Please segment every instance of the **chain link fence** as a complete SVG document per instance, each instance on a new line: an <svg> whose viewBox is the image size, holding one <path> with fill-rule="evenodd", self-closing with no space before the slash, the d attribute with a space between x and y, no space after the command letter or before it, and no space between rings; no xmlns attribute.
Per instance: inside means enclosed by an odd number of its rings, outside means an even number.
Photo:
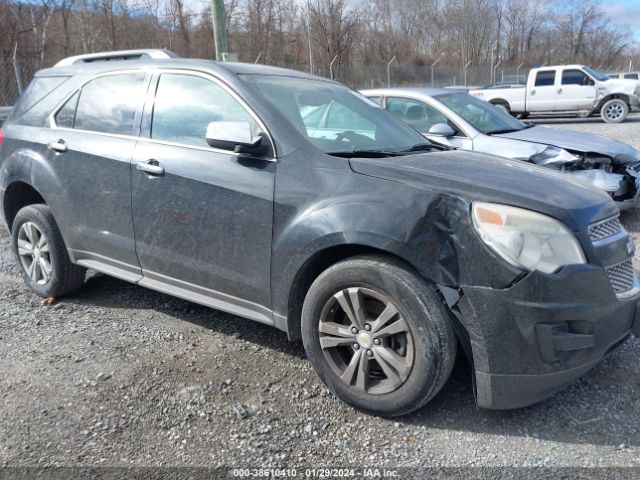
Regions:
<svg viewBox="0 0 640 480"><path fill-rule="evenodd" d="M529 69L523 65L496 65L462 66L448 65L443 62L432 65L420 65L391 61L387 63L367 64L356 62L313 63L313 68L309 68L309 62L284 63L277 66L313 73L328 78L332 78L354 88L375 88L391 86L405 87L406 86L444 88L470 88L493 83L524 83ZM22 56L15 61L11 58L0 59L1 72L0 79L0 107L12 106L20 95L19 78L26 89L38 69L49 67L59 59L43 59L34 57Z"/></svg>
<svg viewBox="0 0 640 480"><path fill-rule="evenodd" d="M7 106L11 106L19 96L20 92L17 79L16 78L13 61L9 59L0 60L0 107Z"/></svg>
<svg viewBox="0 0 640 480"><path fill-rule="evenodd" d="M38 69L45 67L40 67L41 63L40 59L35 57L24 57L20 58L0 57L0 108L11 107L19 97L22 91L29 83Z"/></svg>

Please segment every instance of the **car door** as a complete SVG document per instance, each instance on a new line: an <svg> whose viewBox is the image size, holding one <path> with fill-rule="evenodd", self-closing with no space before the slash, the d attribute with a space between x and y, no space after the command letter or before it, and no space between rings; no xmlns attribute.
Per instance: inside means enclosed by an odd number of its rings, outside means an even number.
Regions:
<svg viewBox="0 0 640 480"><path fill-rule="evenodd" d="M256 117L230 89L211 76L185 72L166 71L158 74L151 84L155 86L155 96L147 101L143 122L143 131L134 151L132 163L132 203L137 253L144 277L140 284L262 321L269 321L271 248L275 167L272 146L270 154L258 158L209 147L205 137L208 124L213 121L249 121L256 132L263 131Z"/></svg>
<svg viewBox="0 0 640 480"><path fill-rule="evenodd" d="M564 69L560 79L560 86L558 90L556 110L575 110L592 109L596 99L596 89L594 80L588 75L580 69Z"/></svg>
<svg viewBox="0 0 640 480"><path fill-rule="evenodd" d="M551 111L555 109L556 105L558 85L556 86L556 69L549 69L547 70L538 70L535 74L533 81L533 85L529 87L526 109L530 112L543 111Z"/></svg>
<svg viewBox="0 0 640 480"><path fill-rule="evenodd" d="M459 148L471 150L473 147L472 142L464 133L455 122L454 122L446 115L435 107L419 100L403 97L386 97L385 108L391 113L393 113L427 138L433 142ZM437 124L447 124L454 130L455 134L450 137L429 134L429 129Z"/></svg>
<svg viewBox="0 0 640 480"><path fill-rule="evenodd" d="M150 77L146 72L115 73L101 75L89 81L71 95L52 115L48 146L49 165L61 186L51 203L57 206L56 216L71 254L82 265L94 267L131 281L139 280L141 271L136 257L131 207L131 189L130 162L139 129L145 93Z"/></svg>

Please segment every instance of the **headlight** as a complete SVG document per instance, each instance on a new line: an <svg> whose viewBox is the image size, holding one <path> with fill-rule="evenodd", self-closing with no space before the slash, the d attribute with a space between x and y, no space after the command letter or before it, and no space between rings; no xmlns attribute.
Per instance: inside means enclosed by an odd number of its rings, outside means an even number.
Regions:
<svg viewBox="0 0 640 480"><path fill-rule="evenodd" d="M538 165L545 166L554 166L559 167L563 164L570 162L579 160L579 157L576 156L563 149L552 146L548 146L541 152L533 155L528 159Z"/></svg>
<svg viewBox="0 0 640 480"><path fill-rule="evenodd" d="M498 204L475 202L472 208L472 215L475 228L484 242L501 257L514 266L528 270L537 270L547 273L552 273L565 265L586 263L583 252L574 235L559 221L539 213L524 209Z"/></svg>

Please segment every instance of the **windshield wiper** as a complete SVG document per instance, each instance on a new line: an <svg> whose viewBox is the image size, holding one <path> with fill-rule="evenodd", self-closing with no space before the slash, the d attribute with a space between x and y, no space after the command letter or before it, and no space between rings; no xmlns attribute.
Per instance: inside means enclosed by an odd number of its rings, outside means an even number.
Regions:
<svg viewBox="0 0 640 480"><path fill-rule="evenodd" d="M489 135L511 133L523 130L525 128L508 128L510 129L505 129L490 131L485 134Z"/></svg>
<svg viewBox="0 0 640 480"><path fill-rule="evenodd" d="M410 152L423 151L436 150L441 151L452 150L452 148L447 146L431 143L420 143L401 151L404 152Z"/></svg>
<svg viewBox="0 0 640 480"><path fill-rule="evenodd" d="M397 154L393 152L389 151L381 150L350 150L348 151L344 151L328 152L329 155L340 157L349 158L355 157L370 158L383 158L387 157L396 156Z"/></svg>

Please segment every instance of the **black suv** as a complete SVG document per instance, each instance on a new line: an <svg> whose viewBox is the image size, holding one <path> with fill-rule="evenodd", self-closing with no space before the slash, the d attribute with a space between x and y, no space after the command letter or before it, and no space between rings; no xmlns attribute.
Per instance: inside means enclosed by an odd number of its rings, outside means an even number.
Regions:
<svg viewBox="0 0 640 480"><path fill-rule="evenodd" d="M619 223L617 206L603 193L534 165L438 147L361 95L337 83L298 72L264 66L178 59L166 52L150 50L73 57L38 73L4 125L0 158L0 196L2 210L25 281L34 292L44 297L67 295L82 285L86 268L271 325L304 342L305 350L324 384L341 399L365 411L383 415L405 414L430 401L447 381L460 345L472 364L477 404L489 408L516 408L539 401L589 370L632 333L640 334L636 311L640 288L631 263L633 242Z"/></svg>

